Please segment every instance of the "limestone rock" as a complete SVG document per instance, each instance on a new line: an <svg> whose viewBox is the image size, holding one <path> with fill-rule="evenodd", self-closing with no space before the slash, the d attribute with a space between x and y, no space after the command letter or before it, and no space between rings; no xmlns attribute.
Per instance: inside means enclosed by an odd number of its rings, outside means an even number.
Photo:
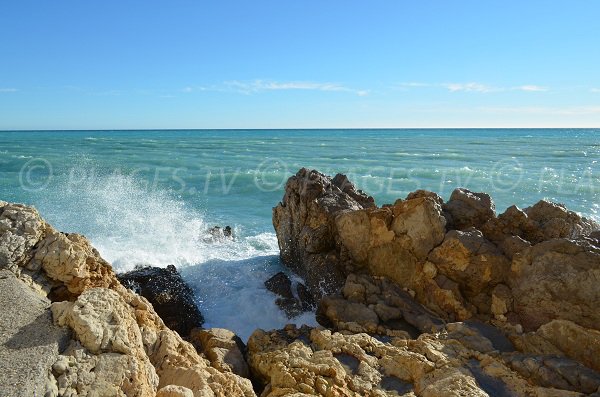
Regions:
<svg viewBox="0 0 600 397"><path fill-rule="evenodd" d="M567 358L554 355L528 355L520 353L513 353L502 356L511 368L526 378L544 387L581 392L588 394L598 391L600 387L600 374L588 368L576 361Z"/></svg>
<svg viewBox="0 0 600 397"><path fill-rule="evenodd" d="M570 320L584 327L600 329L600 290L596 284L600 277L600 248L593 246L586 240L555 239L543 242L527 249L513 259L508 285L511 289L514 303L514 310L526 330L533 330L554 319Z"/></svg>
<svg viewBox="0 0 600 397"><path fill-rule="evenodd" d="M11 272L7 270L0 270L0 305L3 309L0 318L0 394L4 396L43 396L55 387L55 382L50 372L50 367L66 347L70 338L68 330L54 326L48 308L50 304L49 300L34 291Z"/></svg>
<svg viewBox="0 0 600 397"><path fill-rule="evenodd" d="M242 377L246 378L250 377L248 366L244 358L245 345L236 334L226 329L214 328L209 329L194 329L191 335L191 342L195 344L205 355L210 361L212 366L222 371L231 372Z"/></svg>
<svg viewBox="0 0 600 397"><path fill-rule="evenodd" d="M162 388L157 392L156 397L194 397L193 392L189 389L181 386L169 385Z"/></svg>
<svg viewBox="0 0 600 397"><path fill-rule="evenodd" d="M451 221L451 226L457 230L464 230L473 227L480 229L489 220L495 217L495 206L490 196L485 193L476 193L464 188L458 188L453 191L449 200L444 206L444 211L448 214Z"/></svg>
<svg viewBox="0 0 600 397"><path fill-rule="evenodd" d="M99 287L115 289L122 288L110 266L105 260L101 258L98 252L83 235L75 234L69 234L61 233L51 229L47 234L45 238L40 241L31 262L42 268L48 277L62 283L72 297L80 294L88 288Z"/></svg>
<svg viewBox="0 0 600 397"><path fill-rule="evenodd" d="M104 367L107 379L98 384L96 378L89 386L91 390L110 385L116 390L121 390L126 396L142 396L156 393L159 380L154 368L147 356L144 349L141 332L138 326L134 311L120 295L112 290L101 288L91 288L82 293L75 302L52 303L52 310L55 321L58 325L67 326L72 329L77 339L85 350L77 349L72 356L76 358L78 369L71 381L76 382L83 376L80 371L88 373L99 366Z"/></svg>
<svg viewBox="0 0 600 397"><path fill-rule="evenodd" d="M281 203L273 209L273 222L277 235L282 261L305 280L309 289L318 298L324 293L331 293L340 287L344 277L344 271L340 267L335 254L335 237L332 231L335 216L344 211L374 207L374 200L355 188L342 174L332 179L316 171L302 169L288 180L284 197Z"/></svg>
<svg viewBox="0 0 600 397"><path fill-rule="evenodd" d="M146 267L118 275L118 279L124 286L145 297L152 305L154 309L169 328L177 332L183 337L187 337L192 329L201 326L204 320L196 304L194 292L183 280L174 266L170 265L166 268Z"/></svg>
<svg viewBox="0 0 600 397"><path fill-rule="evenodd" d="M523 210L513 205L496 218L492 218L481 228L488 239L501 244L506 238L517 237L530 244L535 244L555 238L565 238L574 239L588 235L599 228L596 223L568 210L562 205L542 200L534 205Z"/></svg>
<svg viewBox="0 0 600 397"><path fill-rule="evenodd" d="M461 292L468 297L473 297L505 280L510 268L510 263L498 248L484 238L481 232L475 229L469 229L465 231L451 231L447 233L443 243L430 253L428 260L436 266L438 273L443 275L458 283Z"/></svg>
<svg viewBox="0 0 600 397"><path fill-rule="evenodd" d="M0 201L0 268L8 268L14 272L19 266L23 266L28 262L31 257L31 252L33 248L43 236L46 231L47 225L42 219L39 214L34 208L25 206L20 204L12 204Z"/></svg>

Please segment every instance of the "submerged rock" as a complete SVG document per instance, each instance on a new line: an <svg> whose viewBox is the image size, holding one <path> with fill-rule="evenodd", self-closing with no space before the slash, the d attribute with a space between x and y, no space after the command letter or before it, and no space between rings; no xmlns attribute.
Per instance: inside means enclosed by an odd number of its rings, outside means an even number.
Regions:
<svg viewBox="0 0 600 397"><path fill-rule="evenodd" d="M183 280L174 266L170 265L166 268L146 267L118 275L119 281L125 286L149 300L158 314L168 327L174 330L184 337L188 336L193 328L201 327L204 321L203 317L196 304L193 291Z"/></svg>
<svg viewBox="0 0 600 397"><path fill-rule="evenodd" d="M294 294L293 284L289 277L284 272L279 272L267 280L264 284L267 289L277 295L275 302L281 310L285 312L288 318L293 318L306 311L314 310L316 305L312 296L304 284L300 283L296 283L295 288L296 293Z"/></svg>

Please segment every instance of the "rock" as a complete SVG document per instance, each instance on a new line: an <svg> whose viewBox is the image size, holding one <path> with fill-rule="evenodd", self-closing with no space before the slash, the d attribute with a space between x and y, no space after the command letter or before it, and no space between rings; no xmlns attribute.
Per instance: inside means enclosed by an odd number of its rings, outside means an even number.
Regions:
<svg viewBox="0 0 600 397"><path fill-rule="evenodd" d="M210 238L204 239L208 242L219 242L233 239L233 231L230 226L226 226L222 228L221 226L215 226L207 230Z"/></svg>
<svg viewBox="0 0 600 397"><path fill-rule="evenodd" d="M600 280L600 248L594 246L584 239L579 240L555 239L540 243L524 251L513 259L510 275L507 285L511 288L514 310L525 330L535 330L542 325L554 319L569 320L586 328L600 329L600 292L596 280Z"/></svg>
<svg viewBox="0 0 600 397"><path fill-rule="evenodd" d="M549 342L567 356L597 371L600 371L600 331L584 328L570 321L564 320L554 320L541 326L535 333L542 338Z"/></svg>
<svg viewBox="0 0 600 397"><path fill-rule="evenodd" d="M447 233L443 243L432 251L427 259L436 266L438 274L442 274L457 283L461 293L467 298L472 298L505 280L510 269L510 262L495 245L485 239L480 231L473 229L468 229L464 231L451 231ZM489 312L489 307L477 307L483 312Z"/></svg>
<svg viewBox="0 0 600 397"><path fill-rule="evenodd" d="M294 299L294 296L292 290L292 283L288 276L284 272L279 272L269 279L264 283L266 288L270 291L283 298Z"/></svg>
<svg viewBox="0 0 600 397"><path fill-rule="evenodd" d="M329 321L326 321L324 326L331 322L336 329L342 329L355 330L360 328L360 332L376 332L379 321L378 315L373 310L362 304L350 302L344 299L336 298L326 297L321 300L318 310L322 314L317 316L317 319L327 318Z"/></svg>
<svg viewBox="0 0 600 397"><path fill-rule="evenodd" d="M331 296L322 299L317 312L317 319L322 325L330 327L336 330L343 330L355 332L365 332L393 336L417 337L420 332L432 332L441 330L443 326L443 321L414 300L410 295L385 278L374 278L366 276L349 275L344 286L342 296ZM360 298L357 298L356 291L360 291Z"/></svg>
<svg viewBox="0 0 600 397"><path fill-rule="evenodd" d="M183 280L173 265L166 268L150 267L140 268L117 276L123 285L148 299L158 314L168 327L174 330L184 337L188 336L193 328L202 326L204 320L195 302L195 296L192 290Z"/></svg>
<svg viewBox="0 0 600 397"><path fill-rule="evenodd" d="M296 283L296 295L293 294L292 283L288 276L284 272L279 272L269 279L264 283L267 289L279 296L275 302L281 310L285 312L288 318L294 318L303 312L313 310L316 306L313 296L305 285L301 283Z"/></svg>
<svg viewBox="0 0 600 397"><path fill-rule="evenodd" d="M574 239L588 235L599 228L596 223L580 216L561 205L542 200L531 207L522 210L515 206L510 206L503 214L491 219L481 228L486 237L498 244L502 244L505 240L516 237L529 244L537 244L555 238L565 238ZM514 252L516 247L512 247Z"/></svg>
<svg viewBox="0 0 600 397"><path fill-rule="evenodd" d="M528 355L520 353L513 353L502 356L511 368L527 379L531 379L535 383L545 387L566 390L582 392L588 394L596 392L600 387L600 374L584 366L576 361L563 357L548 355Z"/></svg>
<svg viewBox="0 0 600 397"><path fill-rule="evenodd" d="M99 383L97 377L87 386L89 391L104 387L115 392L121 390L127 395L151 395L156 393L159 379L153 366L145 352L141 331L137 323L135 313L124 299L117 293L111 290L102 288L91 288L82 293L75 302L67 302L53 303L51 308L56 324L63 326L67 326L72 330L83 348L74 349L65 355L76 358L74 361L76 369L60 376L58 384L71 383L73 388L79 383L78 379L90 377L85 375L101 366L107 371L105 380Z"/></svg>
<svg viewBox="0 0 600 397"><path fill-rule="evenodd" d="M63 285L67 289L63 294L65 298L72 299L87 289L98 287L115 289L122 288L113 271L111 266L101 257L96 249L92 247L88 240L82 235L72 233L68 234L58 232L50 228L45 237L38 244L31 262L35 268L42 268L47 276Z"/></svg>
<svg viewBox="0 0 600 397"><path fill-rule="evenodd" d="M248 341L248 361L252 370L265 387L261 396L270 397L286 395L359 396L371 397L388 395L425 396L515 396L519 395L544 396L566 396L565 390L557 390L534 384L504 363L505 358L492 351L487 355L462 344L462 340L453 339L449 334L424 334L414 341L394 337L388 342L382 342L364 333L354 334L334 333L328 330L289 326L283 330L271 331L256 330ZM593 375L588 371L584 375L586 384L590 387L595 383ZM485 340L473 327L463 327L472 335Z"/></svg>
<svg viewBox="0 0 600 397"><path fill-rule="evenodd" d="M156 397L194 397L193 392L189 389L185 387L173 385L169 385L162 388L157 392Z"/></svg>
<svg viewBox="0 0 600 397"><path fill-rule="evenodd" d="M541 200L532 207L525 208L524 212L527 214L530 219L536 222L540 231L542 241L557 238L566 238L573 239L590 234L593 231L599 229L598 225L591 221L576 214L575 212L567 210L564 205ZM531 241L533 243L540 241L539 236L537 240Z"/></svg>
<svg viewBox="0 0 600 397"><path fill-rule="evenodd" d="M342 285L345 276L335 253L334 219L337 215L345 211L374 207L374 199L355 189L342 174L332 179L316 171L302 169L288 180L284 197L281 203L273 209L273 224L277 234L282 262L304 279L308 288L316 299L324 294L334 292Z"/></svg>
<svg viewBox="0 0 600 397"><path fill-rule="evenodd" d="M11 272L7 270L0 270L0 305L3 309L0 318L0 382L0 388L2 396L43 396L56 387L50 369L60 353L65 349L70 339L68 330L54 326L51 315L48 309L50 301L33 290ZM20 257L16 255L10 255L18 261Z"/></svg>
<svg viewBox="0 0 600 397"><path fill-rule="evenodd" d="M18 204L10 204L0 200L0 269L6 268L14 272L19 266L23 266L30 260L33 247L34 247L46 232L47 225L42 219L37 211L33 208Z"/></svg>
<svg viewBox="0 0 600 397"><path fill-rule="evenodd" d="M249 378L250 374L247 364L244 358L245 346L239 337L234 333L226 329L214 328L204 330L200 329L194 329L191 335L191 342L200 347L200 351L210 360L212 366L224 372L231 372L245 378Z"/></svg>
<svg viewBox="0 0 600 397"><path fill-rule="evenodd" d="M473 227L479 230L489 220L495 217L495 206L490 196L485 193L476 193L463 188L457 188L452 193L449 201L444 205L443 209L450 216L452 229L463 230Z"/></svg>
<svg viewBox="0 0 600 397"><path fill-rule="evenodd" d="M228 371L221 371L199 356L193 346L167 327L147 300L124 288L119 282L111 267L82 235L58 233L39 218L34 222L37 212L31 208L1 202L0 206L5 218L2 222L0 237L0 250L3 254L3 266L12 272L1 278L26 289L34 287L29 294L6 287L8 304L16 308L21 320L12 320L10 316L4 317L11 322L0 333L21 349L18 356L4 355L2 361L9 369L1 373L11 374L19 369L18 382L1 389L23 388L25 394L18 391L14 395L29 395L46 393L53 396L95 395L101 391L104 395L136 396L140 397L153 396L168 385L180 386L179 391L191 390L195 396L255 396L251 381ZM69 328L53 330L51 323L45 323L51 316L46 294L53 300L54 321ZM74 339L66 350L59 353L62 337L70 329ZM38 293L42 303L34 303L27 296ZM29 325L25 324L19 329L20 321L29 321ZM12 382L16 379L7 375L6 380Z"/></svg>

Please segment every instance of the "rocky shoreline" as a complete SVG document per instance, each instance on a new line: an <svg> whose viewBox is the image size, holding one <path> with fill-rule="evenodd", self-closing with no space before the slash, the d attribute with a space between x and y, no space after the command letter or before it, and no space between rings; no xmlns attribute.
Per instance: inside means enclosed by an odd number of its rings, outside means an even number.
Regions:
<svg viewBox="0 0 600 397"><path fill-rule="evenodd" d="M543 201L523 210L513 206L497 216L491 196L457 188L446 203L434 192L416 191L390 205L376 206L372 197L360 191L342 174L331 178L313 170L303 169L289 179L282 202L272 210L282 261L305 282L294 284L282 274L267 281L267 287L279 296L277 303L290 317L316 307L320 328L288 326L280 330L256 330L245 344L228 329L202 329L202 316L190 302L190 292L174 269L141 269L119 277L83 236L58 232L44 221L34 208L0 201L0 302L4 308L0 321L0 396L262 396L266 397L315 395L340 396L600 396L600 233L596 224L559 205Z"/></svg>

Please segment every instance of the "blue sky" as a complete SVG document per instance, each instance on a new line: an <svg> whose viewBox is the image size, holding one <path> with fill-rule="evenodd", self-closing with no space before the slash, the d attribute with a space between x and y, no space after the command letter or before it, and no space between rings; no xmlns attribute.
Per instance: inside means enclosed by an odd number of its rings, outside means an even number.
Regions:
<svg viewBox="0 0 600 397"><path fill-rule="evenodd" d="M210 1L95 0L11 1L0 1L0 129L228 128L409 127L600 127L600 2L591 0L549 1L447 1L360 1L344 0Z"/></svg>

